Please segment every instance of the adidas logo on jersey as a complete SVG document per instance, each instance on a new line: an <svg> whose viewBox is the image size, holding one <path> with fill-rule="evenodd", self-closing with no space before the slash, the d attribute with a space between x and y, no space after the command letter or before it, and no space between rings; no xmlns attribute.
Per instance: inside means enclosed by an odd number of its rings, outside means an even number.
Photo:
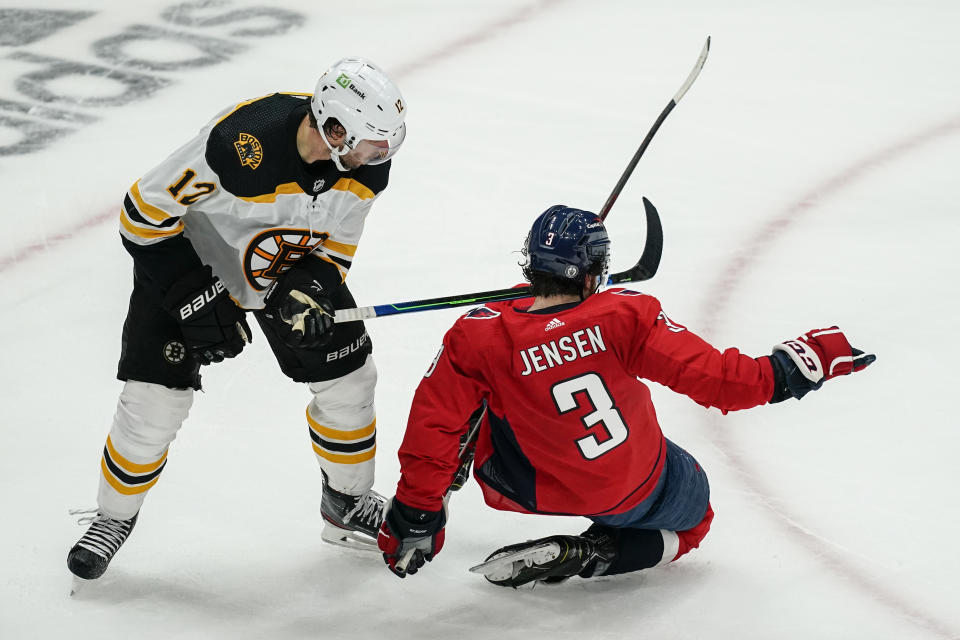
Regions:
<svg viewBox="0 0 960 640"><path fill-rule="evenodd" d="M557 318L553 318L545 327L545 332L564 326L566 324Z"/></svg>

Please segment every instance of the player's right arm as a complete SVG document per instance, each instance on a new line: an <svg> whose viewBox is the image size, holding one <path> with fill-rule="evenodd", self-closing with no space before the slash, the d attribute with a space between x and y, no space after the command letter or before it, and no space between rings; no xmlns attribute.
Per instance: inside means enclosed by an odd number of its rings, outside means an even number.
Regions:
<svg viewBox="0 0 960 640"><path fill-rule="evenodd" d="M413 400L403 441L398 454L400 459L402 476L398 484L397 498L406 505L427 511L438 511L442 506L443 498L458 468L460 440L468 425L470 417L482 402L484 387L466 360L464 350L471 348L458 322L446 334L439 352L418 387Z"/></svg>
<svg viewBox="0 0 960 640"><path fill-rule="evenodd" d="M200 364L208 364L238 355L252 335L244 316L211 268L203 263L190 242L183 234L183 218L193 205L214 195L219 189L218 178L205 159L209 126L194 138L132 185L124 198L120 218L120 231L124 247L132 255L141 285L155 288L163 306L180 324L187 348Z"/></svg>
<svg viewBox="0 0 960 640"><path fill-rule="evenodd" d="M124 246L133 258L137 267L151 279L161 293L167 292L173 283L186 274L203 266L191 243L183 236L184 224L182 219L193 205L219 190L217 177L204 158L209 129L205 129L134 183L124 197L120 215L120 231Z"/></svg>

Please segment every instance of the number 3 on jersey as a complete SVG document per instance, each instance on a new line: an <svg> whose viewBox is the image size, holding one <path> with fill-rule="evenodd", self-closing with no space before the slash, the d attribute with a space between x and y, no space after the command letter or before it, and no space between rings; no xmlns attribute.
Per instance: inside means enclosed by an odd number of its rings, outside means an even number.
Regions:
<svg viewBox="0 0 960 640"><path fill-rule="evenodd" d="M555 384L551 390L558 411L562 415L581 407L576 395L584 392L595 410L581 417L585 429L590 429L598 425L604 429L608 437L601 440L594 433L575 441L581 452L588 460L596 459L620 445L627 439L629 432L620 413L600 376L595 373L589 373Z"/></svg>

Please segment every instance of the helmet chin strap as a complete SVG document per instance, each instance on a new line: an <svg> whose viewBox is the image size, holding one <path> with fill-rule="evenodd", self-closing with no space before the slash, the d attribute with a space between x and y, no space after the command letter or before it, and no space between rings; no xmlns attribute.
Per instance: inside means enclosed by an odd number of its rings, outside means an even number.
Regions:
<svg viewBox="0 0 960 640"><path fill-rule="evenodd" d="M332 146L321 126L319 129L320 136L330 152L331 158L338 170L342 172L346 172L350 171L350 168L343 165L340 159L342 153L339 149Z"/></svg>
<svg viewBox="0 0 960 640"><path fill-rule="evenodd" d="M336 153L331 152L331 158L337 168L341 172L347 172L351 169L342 164L340 159L340 155Z"/></svg>

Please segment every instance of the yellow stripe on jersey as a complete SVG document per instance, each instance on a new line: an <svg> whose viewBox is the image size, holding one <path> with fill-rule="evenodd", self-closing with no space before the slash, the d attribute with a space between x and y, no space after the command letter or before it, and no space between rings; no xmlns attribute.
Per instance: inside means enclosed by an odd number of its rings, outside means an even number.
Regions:
<svg viewBox="0 0 960 640"><path fill-rule="evenodd" d="M240 197L243 201L261 203L274 203L278 195L304 194L303 189L295 182L280 184L273 193L249 197Z"/></svg>
<svg viewBox="0 0 960 640"><path fill-rule="evenodd" d="M371 190L356 180L345 178L341 178L330 188L341 191L349 191L358 197L362 200L371 199L376 195Z"/></svg>
<svg viewBox="0 0 960 640"><path fill-rule="evenodd" d="M259 97L244 101L235 105L233 109L232 109L218 120L217 123L218 124L244 106L248 105L260 100L268 97L274 94L267 94Z"/></svg>
<svg viewBox="0 0 960 640"><path fill-rule="evenodd" d="M239 198L247 202L268 203L274 203L278 195L289 195L304 194L303 189L295 182L278 185L274 192L256 196L242 196ZM373 198L375 194L368 188L355 180L343 178L333 185L332 189L351 192L362 200Z"/></svg>
<svg viewBox="0 0 960 640"><path fill-rule="evenodd" d="M329 452L312 443L313 448L316 454L321 457L332 462L342 464L358 464L374 458L376 453L376 446L367 451L355 454L337 454Z"/></svg>
<svg viewBox="0 0 960 640"><path fill-rule="evenodd" d="M113 445L109 435L106 441L106 446L113 461L124 470L132 474L137 474L148 473L154 471L161 466L167 457L167 451L155 462L144 464L133 463L122 456L117 452Z"/></svg>
<svg viewBox="0 0 960 640"><path fill-rule="evenodd" d="M323 247L346 256L354 256L357 249L357 245L352 245L341 243L327 238L322 244Z"/></svg>
<svg viewBox="0 0 960 640"><path fill-rule="evenodd" d="M248 105L271 96L276 95L273 93L255 98L239 103L232 109L218 120L217 123L218 124L244 106ZM285 95L288 95L304 97L312 97L313 94L309 93L291 92L276 92L276 94Z"/></svg>
<svg viewBox="0 0 960 640"><path fill-rule="evenodd" d="M138 237L146 239L153 239L171 237L177 235L183 231L184 225L182 221L178 221L177 224L172 227L160 229L146 228L135 226L129 219L125 210L121 209L121 213L120 220L123 227L130 233Z"/></svg>
<svg viewBox="0 0 960 640"><path fill-rule="evenodd" d="M338 440L357 440L368 437L374 434L376 430L376 418L370 425L354 430L342 430L334 429L321 425L310 416L308 407L307 414L307 419L310 426L318 434L325 437Z"/></svg>
<svg viewBox="0 0 960 640"><path fill-rule="evenodd" d="M130 189L130 194L132 195L137 207L141 214L159 223L173 216L173 215L157 207L146 202L142 197L139 188L139 180L134 183Z"/></svg>

